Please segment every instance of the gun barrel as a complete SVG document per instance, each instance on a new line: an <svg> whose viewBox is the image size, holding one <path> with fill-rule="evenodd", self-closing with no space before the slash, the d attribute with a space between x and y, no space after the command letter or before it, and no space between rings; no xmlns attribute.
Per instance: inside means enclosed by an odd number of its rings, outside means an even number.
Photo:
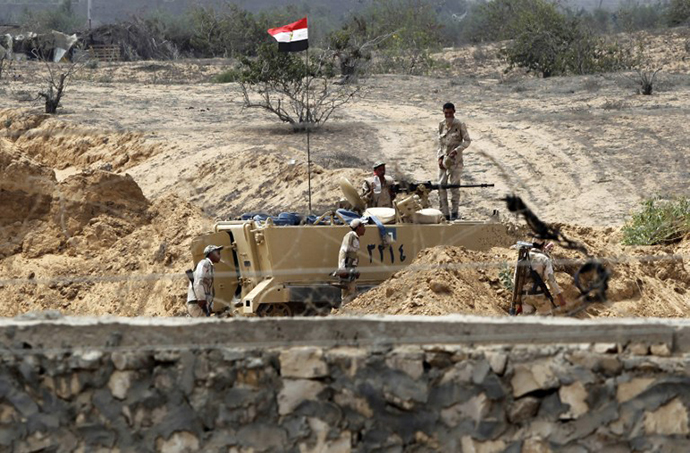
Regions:
<svg viewBox="0 0 690 453"><path fill-rule="evenodd" d="M445 184L447 185L434 184L430 182L422 182L418 183L400 183L394 185L394 192L414 192L418 188L422 186L429 190L450 189L459 188L457 189L466 188L481 188L492 187L496 186L492 183L470 184Z"/></svg>

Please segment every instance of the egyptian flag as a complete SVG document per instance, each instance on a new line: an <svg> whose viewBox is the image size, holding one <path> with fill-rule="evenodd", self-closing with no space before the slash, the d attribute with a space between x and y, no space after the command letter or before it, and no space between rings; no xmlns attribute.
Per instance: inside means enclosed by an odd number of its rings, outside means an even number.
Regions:
<svg viewBox="0 0 690 453"><path fill-rule="evenodd" d="M306 50L308 47L308 36L307 19L306 17L293 23L280 27L269 29L268 33L274 37L279 43L279 51L288 52L296 52Z"/></svg>

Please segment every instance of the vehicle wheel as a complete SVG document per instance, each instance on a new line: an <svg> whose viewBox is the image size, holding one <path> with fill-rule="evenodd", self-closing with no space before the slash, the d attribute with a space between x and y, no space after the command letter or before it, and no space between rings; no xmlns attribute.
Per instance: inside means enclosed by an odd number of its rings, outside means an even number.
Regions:
<svg viewBox="0 0 690 453"><path fill-rule="evenodd" d="M293 310L288 304L284 303L275 303L271 304L263 304L258 307L257 313L259 317L289 317L293 316Z"/></svg>

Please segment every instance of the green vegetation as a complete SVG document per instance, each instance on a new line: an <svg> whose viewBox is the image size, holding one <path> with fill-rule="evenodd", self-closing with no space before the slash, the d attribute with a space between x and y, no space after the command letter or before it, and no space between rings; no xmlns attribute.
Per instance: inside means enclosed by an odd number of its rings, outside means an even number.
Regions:
<svg viewBox="0 0 690 453"><path fill-rule="evenodd" d="M666 11L666 21L669 26L688 25L690 24L690 0L671 0Z"/></svg>
<svg viewBox="0 0 690 453"><path fill-rule="evenodd" d="M65 33L73 33L84 28L87 18L78 16L73 10L71 0L63 0L58 9L54 10L46 9L42 9L35 11L29 10L25 10L20 20L21 24L29 30L39 33L55 30Z"/></svg>
<svg viewBox="0 0 690 453"><path fill-rule="evenodd" d="M355 85L334 83L335 69L329 54L325 52L313 52L308 63L303 60L300 55L278 51L277 46L271 43L259 46L256 58L242 57L236 73L243 94L244 106L248 108L260 108L275 114L282 121L290 124L294 131L304 131L318 126L326 122L334 111L351 100L360 89Z"/></svg>
<svg viewBox="0 0 690 453"><path fill-rule="evenodd" d="M217 83L229 83L238 82L241 78L241 73L236 69L232 68L222 72L218 74L212 78L212 82Z"/></svg>
<svg viewBox="0 0 690 453"><path fill-rule="evenodd" d="M506 262L502 262L499 273L499 280L505 289L512 292L514 284L513 279L514 271L513 267Z"/></svg>
<svg viewBox="0 0 690 453"><path fill-rule="evenodd" d="M623 228L623 243L627 245L652 245L672 243L681 239L690 232L690 197L680 197L670 200L663 200L655 198L644 201L641 210L633 214L631 218Z"/></svg>

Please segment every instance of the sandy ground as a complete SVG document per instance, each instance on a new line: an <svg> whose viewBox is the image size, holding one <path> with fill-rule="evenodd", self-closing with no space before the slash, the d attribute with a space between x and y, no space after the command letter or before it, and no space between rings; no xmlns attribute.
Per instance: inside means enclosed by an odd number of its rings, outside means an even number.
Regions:
<svg viewBox="0 0 690 453"><path fill-rule="evenodd" d="M244 212L307 211L306 135L294 133L265 111L243 109L237 85L209 83L210 76L224 69L224 60L174 62L102 63L96 69L82 69L68 89L58 116L41 115L41 104L30 100L42 85L43 67L36 63L17 64L0 93L0 134L3 138L0 208L3 212L0 294L20 302L5 306L0 314L8 316L37 309L54 308L73 314L172 315L181 313L186 284L181 272L191 265L187 250L194 235L209 229L212 221L233 218ZM653 67L663 66L654 96L638 96L633 73L539 79L517 72L504 75L494 47L451 49L438 56L450 62L450 69L433 77L386 75L369 78L361 95L310 136L313 210L318 213L335 206L340 195L337 182L342 175L359 185L372 161L387 160L389 175L414 180L435 180L435 133L444 101L456 102L459 117L466 121L473 143L465 154L464 183L494 182L495 189L467 190L462 195L462 216L483 219L496 208L506 221L515 222L499 199L509 193L519 194L544 220L563 224L583 240L610 240L641 200L650 196L690 195L690 123L690 55L686 54L687 29L676 29L664 35L644 35ZM594 247L598 253L632 260L620 265L614 306L599 307L589 315L684 316L688 312L687 241L673 249L627 248L617 245ZM438 259L496 263L484 274L459 279L446 295L456 299L455 289L466 286L476 293L474 278L488 281L487 304L452 305L420 312L431 314L458 311L504 314L507 293L497 282L501 264L514 261L515 252L504 248L489 256L454 250L429 251L420 259L431 263ZM411 300L394 301L397 290L386 289L387 282L370 297L391 299L388 308L379 310L374 303L351 307L354 311L417 313L399 308ZM649 264L641 266L641 256L679 255L671 272ZM16 186L18 173L30 182ZM29 186L38 195L25 198ZM67 275L83 279L75 283Z"/></svg>

